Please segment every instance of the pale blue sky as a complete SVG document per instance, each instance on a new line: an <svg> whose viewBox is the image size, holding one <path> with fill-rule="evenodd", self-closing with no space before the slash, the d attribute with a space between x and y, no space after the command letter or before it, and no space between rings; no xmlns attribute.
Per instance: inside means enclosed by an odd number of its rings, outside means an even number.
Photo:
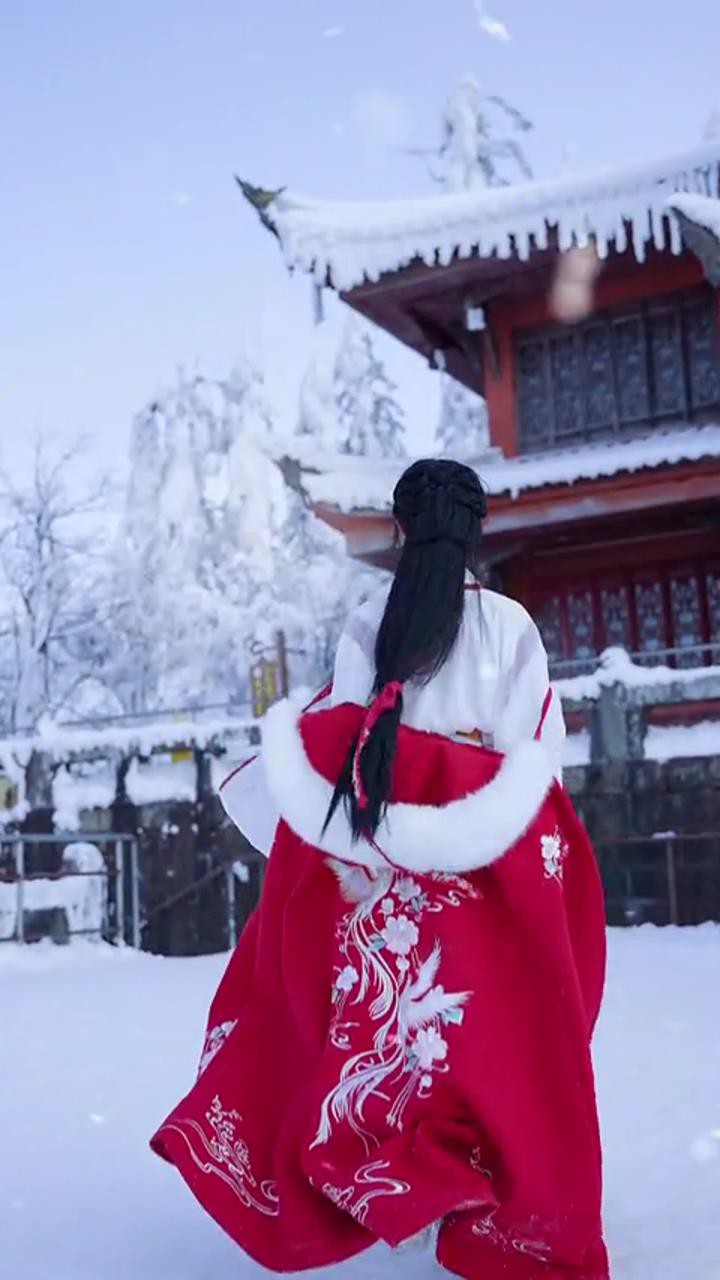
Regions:
<svg viewBox="0 0 720 1280"><path fill-rule="evenodd" d="M510 28L508 44L482 34L472 0L0 0L0 438L7 461L15 433L26 441L35 427L64 439L90 431L107 466L121 469L131 415L185 363L221 375L243 351L261 360L271 393L288 416L312 339L309 283L288 280L276 246L243 205L231 180L235 170L264 185L285 183L310 194L378 198L429 190L422 163L404 154L405 145L434 142L442 102L458 77L471 70L491 92L503 92L536 122L529 150L538 175L657 156L697 144L712 110L718 107L719 0L606 0L590 7L579 0L491 0L486 9ZM420 438L428 431L427 387L416 359L391 352L390 359Z"/></svg>

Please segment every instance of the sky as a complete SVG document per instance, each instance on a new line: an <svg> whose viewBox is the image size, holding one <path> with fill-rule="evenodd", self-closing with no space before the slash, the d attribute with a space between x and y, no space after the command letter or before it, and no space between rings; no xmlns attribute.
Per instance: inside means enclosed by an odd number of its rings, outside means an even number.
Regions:
<svg viewBox="0 0 720 1280"><path fill-rule="evenodd" d="M259 361L283 426L294 424L298 382L315 344L335 342L342 308L330 306L323 330L314 329L309 280L289 277L276 245L238 195L233 173L268 187L286 185L310 195L359 199L422 194L433 188L424 163L408 151L437 141L442 104L457 80L471 71L488 91L505 95L535 122L527 148L537 176L653 158L697 145L720 98L717 76L720 23L719 0L608 0L592 7L577 0L436 0L28 0L0 0L0 459L6 468L21 464L37 431L60 443L90 436L92 466L123 474L131 418L185 366L221 377L242 354ZM409 418L411 442L421 447L433 430L438 378L388 338L382 346Z"/></svg>

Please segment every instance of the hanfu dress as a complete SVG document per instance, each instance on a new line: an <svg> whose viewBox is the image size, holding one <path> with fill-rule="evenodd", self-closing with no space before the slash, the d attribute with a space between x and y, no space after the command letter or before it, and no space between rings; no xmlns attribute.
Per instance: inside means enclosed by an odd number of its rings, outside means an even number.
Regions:
<svg viewBox="0 0 720 1280"><path fill-rule="evenodd" d="M603 991L605 952L603 899L593 851L560 781L564 727L538 631L522 607L468 579L461 632L447 664L428 684L405 687L390 803L373 842L354 842L342 805L322 832L335 781L366 717L374 681L373 651L387 590L380 591L351 616L339 645L331 695L306 714L287 701L273 708L264 723L262 761L231 776L221 792L230 817L270 856L261 903L233 955L211 1008L198 1079L151 1140L155 1151L175 1166L199 1201L243 1250L273 1272L297 1272L346 1260L382 1241L395 1248L433 1227L438 1261L451 1274L481 1280L607 1280L608 1267L601 1226L601 1156L590 1045Z"/></svg>

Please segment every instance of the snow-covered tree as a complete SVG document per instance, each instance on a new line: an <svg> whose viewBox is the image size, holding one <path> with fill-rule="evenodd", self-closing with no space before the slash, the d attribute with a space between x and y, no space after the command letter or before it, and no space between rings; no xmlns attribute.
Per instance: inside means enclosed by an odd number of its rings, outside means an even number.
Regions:
<svg viewBox="0 0 720 1280"><path fill-rule="evenodd" d="M338 444L338 407L335 394L333 371L324 350L315 350L300 385L298 418L296 429L297 435L310 437L318 448L334 452Z"/></svg>
<svg viewBox="0 0 720 1280"><path fill-rule="evenodd" d="M403 410L395 398L396 386L387 375L382 361L376 353L372 336L367 326L352 315L347 322L335 366L335 386L339 417L339 439L341 452L370 457L400 457L405 453L404 434L405 428Z"/></svg>
<svg viewBox="0 0 720 1280"><path fill-rule="evenodd" d="M457 459L480 456L489 445L487 404L484 399L455 379L443 372L442 381L440 413L436 434L437 448L444 456Z"/></svg>
<svg viewBox="0 0 720 1280"><path fill-rule="evenodd" d="M315 518L300 490L285 483L279 446L257 379L244 368L225 380L180 376L177 385L147 407L134 422L127 510L116 554L117 580L123 582L124 611L119 615L116 684L128 709L246 699L250 663L259 651L273 648L277 629L285 630L296 679L311 683L324 673L319 655L336 626L336 616L351 569L341 539Z"/></svg>
<svg viewBox="0 0 720 1280"><path fill-rule="evenodd" d="M71 711L82 698L83 685L96 681L100 673L104 619L100 605L101 568L96 530L91 525L92 513L97 511L102 489L82 492L75 475L78 447L56 457L42 440L36 446L29 478L22 483L4 474L0 477L0 721L4 730L33 729L43 717Z"/></svg>
<svg viewBox="0 0 720 1280"><path fill-rule="evenodd" d="M116 684L126 708L135 709L242 696L247 676L237 614L229 606L246 607L251 595L250 566L267 563L267 544L272 523L266 486L256 480L257 438L268 439L272 423L258 372L244 363L223 381L179 373L177 384L139 413L132 427L130 474L125 515L115 553L118 579L123 582L123 610L119 618Z"/></svg>
<svg viewBox="0 0 720 1280"><path fill-rule="evenodd" d="M532 179L532 171L524 151L515 137L507 135L503 129L509 125L515 132L526 133L532 128L531 121L499 95L483 95L476 77L469 75L463 78L447 100L442 117L442 137L432 169L432 177L450 191L462 191L480 187L494 187L508 184L504 166L509 165L513 178ZM503 125L498 124L498 117L502 117Z"/></svg>

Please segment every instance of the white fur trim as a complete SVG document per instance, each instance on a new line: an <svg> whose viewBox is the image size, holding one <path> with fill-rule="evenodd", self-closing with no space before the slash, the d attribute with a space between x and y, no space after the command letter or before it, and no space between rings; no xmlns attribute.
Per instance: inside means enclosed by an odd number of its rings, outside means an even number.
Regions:
<svg viewBox="0 0 720 1280"><path fill-rule="evenodd" d="M480 789L445 806L392 804L375 837L378 845L397 866L420 873L437 872L460 874L492 864L519 840L531 824L553 784L551 761L540 743L526 741L505 758L495 778ZM268 788L284 822L306 843L335 858L352 864L376 867L387 865L381 854L365 841L354 842L343 805L338 807L324 835L320 835L334 790L330 783L315 771L307 756L297 720L297 709L286 701L273 706L263 725L263 758Z"/></svg>

